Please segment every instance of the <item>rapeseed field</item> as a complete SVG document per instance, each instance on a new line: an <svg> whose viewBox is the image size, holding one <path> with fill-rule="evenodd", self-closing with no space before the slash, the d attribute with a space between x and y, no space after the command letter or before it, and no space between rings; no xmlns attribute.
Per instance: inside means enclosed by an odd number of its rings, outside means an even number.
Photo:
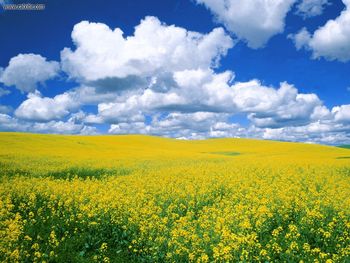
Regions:
<svg viewBox="0 0 350 263"><path fill-rule="evenodd" d="M186 141L138 135L118 136L71 136L0 133L0 260L4 262L328 262L350 262L350 149L308 144L242 139L213 139L194 141Z"/></svg>

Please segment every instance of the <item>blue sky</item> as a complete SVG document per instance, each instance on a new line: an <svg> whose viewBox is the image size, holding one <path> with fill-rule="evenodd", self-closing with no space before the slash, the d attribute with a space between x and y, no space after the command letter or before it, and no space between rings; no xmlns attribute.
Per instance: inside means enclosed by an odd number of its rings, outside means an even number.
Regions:
<svg viewBox="0 0 350 263"><path fill-rule="evenodd" d="M112 134L139 133L191 139L214 137L250 137L268 139L336 144L350 143L350 1L312 0L229 0L225 0L131 1L28 1L32 3L45 3L45 11L0 10L0 130L48 133L91 134L108 133ZM21 3L21 1L0 1L1 5ZM135 27L140 29L135 33Z"/></svg>

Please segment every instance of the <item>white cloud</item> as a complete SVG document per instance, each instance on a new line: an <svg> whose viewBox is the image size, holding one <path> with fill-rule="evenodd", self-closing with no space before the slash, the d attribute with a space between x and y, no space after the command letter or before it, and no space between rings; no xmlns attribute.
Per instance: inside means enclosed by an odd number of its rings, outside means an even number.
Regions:
<svg viewBox="0 0 350 263"><path fill-rule="evenodd" d="M298 94L293 101L285 105L279 105L275 110L268 112L258 112L249 114L249 118L256 126L263 127L279 127L292 125L293 126L298 126L309 122L311 118L311 115L316 107L321 103L317 97L312 94Z"/></svg>
<svg viewBox="0 0 350 263"><path fill-rule="evenodd" d="M307 47L307 46L311 39L311 35L310 34L304 26L297 34L290 34L289 33L288 38L294 41L295 46L297 50L301 50L303 48Z"/></svg>
<svg viewBox="0 0 350 263"><path fill-rule="evenodd" d="M293 86L283 82L278 89L264 86L257 80L242 83L238 82L231 85L233 74L228 71L218 74L208 70L187 70L174 73L174 80L177 86L172 88L165 93L153 91L152 89L141 90L134 93L117 97L114 102L102 103L98 104L98 115L88 115L85 120L87 123L101 123L105 122L109 123L122 122L142 122L145 114L153 114L161 112L179 112L185 113L206 112L235 114L240 113L248 114L249 118L256 126L263 127L276 127L288 125L303 125L311 120L311 114L315 119L319 113L314 113L315 109L322 104L316 94L302 94Z"/></svg>
<svg viewBox="0 0 350 263"><path fill-rule="evenodd" d="M28 125L21 123L16 119L11 117L10 115L2 113L0 113L0 130L3 131L24 131L26 130Z"/></svg>
<svg viewBox="0 0 350 263"><path fill-rule="evenodd" d="M258 138L280 140L295 141L308 142L337 145L344 144L348 144L350 141L350 105L343 105L334 107L331 111L322 105L315 108L310 120L310 121L302 125L288 125L278 128L255 128L253 134Z"/></svg>
<svg viewBox="0 0 350 263"><path fill-rule="evenodd" d="M112 30L107 25L100 23L90 23L86 21L81 22L75 25L72 34L72 38L77 48L74 51L68 48L63 49L61 53L61 62L64 70L72 77L86 82L99 80L109 78L113 78L109 81L124 79L127 77L143 77L143 78L156 76L163 72L170 72L188 69L206 68L217 65L220 57L226 54L227 50L233 46L231 38L226 34L222 28L217 28L205 35L172 25L169 26L162 23L155 17L146 17L135 29L134 35L126 37L123 36L123 32L118 28Z"/></svg>
<svg viewBox="0 0 350 263"><path fill-rule="evenodd" d="M301 0L301 1L297 6L297 14L302 16L305 19L311 17L317 16L322 14L324 10L325 6L330 5L330 2L327 0Z"/></svg>
<svg viewBox="0 0 350 263"><path fill-rule="evenodd" d="M332 113L334 116L335 121L340 122L350 122L350 104L348 105L343 105L335 107L332 109Z"/></svg>
<svg viewBox="0 0 350 263"><path fill-rule="evenodd" d="M38 121L46 121L50 120L59 119L67 115L72 111L78 108L79 105L69 93L65 93L55 96L54 98L42 97L40 93L36 92L37 93L29 93L27 100L23 101L21 105L16 109L15 114L18 118L29 120Z"/></svg>
<svg viewBox="0 0 350 263"><path fill-rule="evenodd" d="M13 131L32 132L43 133L66 134L81 134L85 135L90 134L96 134L97 132L96 128L92 126L88 126L83 123L79 123L74 116L68 119L68 121L61 121L63 120L58 121L40 122L32 122L24 120L20 120L7 114L0 113L0 131Z"/></svg>
<svg viewBox="0 0 350 263"><path fill-rule="evenodd" d="M157 126L156 131L159 133L163 133L173 137L185 137L190 138L197 137L207 137L206 134L210 131L210 127L219 121L226 121L229 115L221 113L203 112L196 112L194 113L171 113L164 118L159 118L153 121L156 126Z"/></svg>
<svg viewBox="0 0 350 263"><path fill-rule="evenodd" d="M285 140L291 141L314 142L318 143L339 145L342 144L348 144L350 140L350 105L343 105L334 107L330 110L323 106L317 106L315 109L310 122L304 125L294 126L287 126L279 128L273 128L257 129L258 138L259 137L266 139Z"/></svg>
<svg viewBox="0 0 350 263"><path fill-rule="evenodd" d="M137 100L138 99L134 96L129 99L128 99L127 103L118 102L114 103L102 103L98 105L98 107L99 117L102 118L103 122L127 122L125 121L135 122L139 121L140 122L144 121L145 118L140 110L138 110Z"/></svg>
<svg viewBox="0 0 350 263"><path fill-rule="evenodd" d="M315 107L310 117L311 119L311 120L315 121L322 120L331 119L332 117L331 113L329 109L323 105L320 105Z"/></svg>
<svg viewBox="0 0 350 263"><path fill-rule="evenodd" d="M83 85L69 91L69 95L70 94L80 103L86 105L95 105L99 103L106 102L111 102L115 100L118 95L115 91L99 92L98 88Z"/></svg>
<svg viewBox="0 0 350 263"><path fill-rule="evenodd" d="M48 61L43 57L39 55L33 54L19 54L11 59L8 66L0 74L0 82L4 83L7 86L14 86L18 89L23 92L33 92L37 87L37 83L43 83L47 80L53 78L58 75L59 69L59 63L54 61Z"/></svg>
<svg viewBox="0 0 350 263"><path fill-rule="evenodd" d="M256 49L264 46L270 38L279 33L283 32L285 25L285 18L288 12L296 1L297 0L195 0L200 4L204 4L215 16L218 22L223 23L228 30L236 35L240 39L246 41L249 47Z"/></svg>
<svg viewBox="0 0 350 263"><path fill-rule="evenodd" d="M274 129L269 128L257 130L258 138L278 140L293 141L307 142L338 145L345 144L349 143L350 139L350 126L342 124L332 122L328 122L317 121L308 124L304 126L300 126L296 127L293 126Z"/></svg>
<svg viewBox="0 0 350 263"><path fill-rule="evenodd" d="M335 120L316 121L300 126L289 126L278 128L261 128L253 126L243 127L239 124L230 122L228 118L229 114L201 112L195 113L171 113L164 117L159 116L155 116L149 124L142 122L124 122L116 124L112 124L108 132L115 134L126 134L130 133L160 135L174 138L189 139L198 139L222 137L256 138L274 140L297 141L340 145L341 144L348 143L350 139L350 125L335 122Z"/></svg>
<svg viewBox="0 0 350 263"><path fill-rule="evenodd" d="M294 87L286 83L282 83L280 89L276 89L269 87L262 86L258 80L251 80L253 81L237 83L233 86L234 92L234 101L240 110L246 112L267 112L275 109L282 104L288 103L289 101L294 100L298 92Z"/></svg>
<svg viewBox="0 0 350 263"><path fill-rule="evenodd" d="M312 51L312 57L315 59L322 57L328 60L338 60L342 62L346 62L350 60L350 0L343 0L346 7L336 19L328 20L326 24L319 28L313 33L310 33L304 28L298 33L291 37L294 41L297 48L298 49L304 48L308 50Z"/></svg>
<svg viewBox="0 0 350 263"><path fill-rule="evenodd" d="M148 134L159 135L176 138L201 139L209 137L213 125L214 127L219 122L223 122L227 120L228 116L227 114L206 112L184 113L170 113L165 116L158 115L154 116L150 124L146 124L143 122L124 122L116 124L112 124L109 130L109 133L117 134L134 133Z"/></svg>
<svg viewBox="0 0 350 263"><path fill-rule="evenodd" d="M147 125L143 122L135 122L131 123L125 122L121 122L123 123L113 124L111 125L109 131L108 129L108 133L115 134L150 134L150 126Z"/></svg>
<svg viewBox="0 0 350 263"><path fill-rule="evenodd" d="M216 74L210 70L199 70L189 70L174 72L173 77L174 87L170 87L166 92L155 90L151 87L147 89L142 89L129 93L117 96L113 102L100 103L98 106L98 116L91 115L87 117L87 122L107 122L112 123L116 121L122 122L128 119L132 121L142 121L144 113L152 113L164 111L169 113L174 111L181 112L214 111L232 111L234 106L232 98L232 91L230 87L227 83L232 77L231 72L225 72L220 74Z"/></svg>
<svg viewBox="0 0 350 263"><path fill-rule="evenodd" d="M249 130L243 127L236 123L232 123L226 122L220 121L222 122L217 122L213 125L210 128L209 136L207 136L213 138L232 137L247 137L251 134L249 134Z"/></svg>
<svg viewBox="0 0 350 263"><path fill-rule="evenodd" d="M290 125L301 125L309 121L312 114L317 106L323 104L315 94L302 94L293 86L282 82L279 89L263 86L256 80L244 83L238 83L233 85L234 95L234 102L239 112L244 112L249 114L248 117L252 122L255 125L259 127L276 127Z"/></svg>
<svg viewBox="0 0 350 263"><path fill-rule="evenodd" d="M63 121L53 121L42 123L34 123L29 129L30 131L35 132L45 133L64 134L96 134L96 128L91 126L86 126L82 124L78 124L73 121L69 120L65 122Z"/></svg>

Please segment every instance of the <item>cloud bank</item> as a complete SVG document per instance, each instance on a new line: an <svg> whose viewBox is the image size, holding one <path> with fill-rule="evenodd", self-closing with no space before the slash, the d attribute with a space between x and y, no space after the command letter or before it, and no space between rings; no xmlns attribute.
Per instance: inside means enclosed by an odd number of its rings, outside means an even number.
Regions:
<svg viewBox="0 0 350 263"><path fill-rule="evenodd" d="M116 134L137 133L159 135L177 138L196 139L212 137L248 137L334 144L350 142L350 105L339 105L328 109L315 93L302 93L293 85L283 81L276 87L264 85L257 78L242 83L236 80L235 73L229 70L220 70L220 61L234 45L232 37L221 27L215 28L210 32L205 33L193 32L177 26L164 24L155 17L146 17L136 26L133 34L126 37L120 28L113 29L102 23L80 22L74 26L71 37L75 47L62 49L60 62L50 61L39 55L31 54L21 54L11 59L8 66L2 71L0 79L5 86L14 86L27 96L15 110L0 107L0 130L27 131L49 133L90 134L98 133L97 125L105 125L107 133ZM248 39L250 35L241 35L246 41L255 47L265 44L267 39L284 27L284 16L292 6L292 1L273 1L273 7L278 14L269 15L270 9L260 13L262 20L267 19L264 36L256 36L256 39ZM79 85L53 97L46 97L40 94L40 84L63 73L69 80L73 80ZM261 8L263 11L269 1L261 1ZM202 1L207 5L219 4L219 2ZM228 12L233 12L234 6L227 5ZM249 123L245 125L240 124L239 117ZM277 21L278 26L273 28L268 25ZM247 6L246 13L256 12ZM251 20L251 27L254 33L255 22ZM3 96L9 92L4 88Z"/></svg>

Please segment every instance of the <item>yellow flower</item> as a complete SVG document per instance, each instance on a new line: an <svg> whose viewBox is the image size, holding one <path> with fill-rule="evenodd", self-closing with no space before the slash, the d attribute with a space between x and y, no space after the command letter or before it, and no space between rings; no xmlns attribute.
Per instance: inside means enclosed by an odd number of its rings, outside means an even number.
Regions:
<svg viewBox="0 0 350 263"><path fill-rule="evenodd" d="M199 260L199 262L201 262L205 263L209 261L209 258L207 254L202 254Z"/></svg>
<svg viewBox="0 0 350 263"><path fill-rule="evenodd" d="M263 248L260 252L260 255L264 257L267 255L267 251L264 249Z"/></svg>
<svg viewBox="0 0 350 263"><path fill-rule="evenodd" d="M108 247L107 243L102 243L101 247L100 248L101 251L106 251Z"/></svg>
<svg viewBox="0 0 350 263"><path fill-rule="evenodd" d="M26 235L25 235L24 239L30 241L32 241L32 238L30 236Z"/></svg>
<svg viewBox="0 0 350 263"><path fill-rule="evenodd" d="M35 250L39 250L39 244L38 243L34 243L31 248Z"/></svg>
<svg viewBox="0 0 350 263"><path fill-rule="evenodd" d="M10 256L11 259L16 260L16 261L20 259L20 253L18 249L16 249L13 251L12 252Z"/></svg>

